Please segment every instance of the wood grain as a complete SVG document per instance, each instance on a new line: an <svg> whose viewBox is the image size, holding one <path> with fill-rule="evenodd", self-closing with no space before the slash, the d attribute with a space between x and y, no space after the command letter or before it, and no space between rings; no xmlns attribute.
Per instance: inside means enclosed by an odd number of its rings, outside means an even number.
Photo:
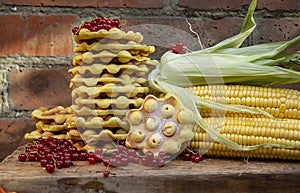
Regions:
<svg viewBox="0 0 300 193"><path fill-rule="evenodd" d="M116 193L126 192L131 193L143 192L152 193L166 193L170 192L174 193L193 192L290 192L299 192L300 162L271 161L251 160L247 163L243 160L235 160L207 158L201 163L195 163L178 160L172 161L162 168L151 168L138 165L131 165L127 167L109 169L117 175L104 178L101 172L107 169L101 164L89 165L86 161L76 162L73 167L57 170L51 174L47 173L39 164L39 162L19 162L16 157L19 153L24 151L24 147L20 147L11 155L6 158L0 165L0 185L6 192L43 193L50 193L66 192L75 193L79 192Z"/></svg>

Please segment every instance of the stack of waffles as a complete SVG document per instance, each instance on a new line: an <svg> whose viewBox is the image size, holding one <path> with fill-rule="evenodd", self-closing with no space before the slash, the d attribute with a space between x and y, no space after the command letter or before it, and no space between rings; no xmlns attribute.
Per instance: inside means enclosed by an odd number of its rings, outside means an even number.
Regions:
<svg viewBox="0 0 300 193"><path fill-rule="evenodd" d="M52 108L42 107L38 108L40 109L35 109L31 114L32 118L36 123L36 130L33 131L29 133L26 133L24 137L28 140L35 140L40 137L48 137L50 136L61 139L66 139L71 140L76 143L80 141L81 141L80 136L79 134L75 135L77 131L77 130L74 123L74 115L71 107L67 107L65 108L61 106L57 106Z"/></svg>
<svg viewBox="0 0 300 193"><path fill-rule="evenodd" d="M78 33L73 35L74 39L77 44L74 48L75 56L72 63L74 67L68 71L72 76L71 83L73 103L72 107L74 115L73 120L75 124L68 124L68 128L72 130L69 137L74 139L78 135L72 127L77 128L81 137L86 143L86 149L92 151L98 146L102 146L113 141L125 141L130 126L126 120L126 113L131 109L135 109L140 107L144 99L150 91L147 84L147 77L150 71L156 67L157 61L151 60L148 56L155 51L155 47L141 44L143 37L139 32L125 31L115 28L108 30L102 29L93 33L83 28Z"/></svg>

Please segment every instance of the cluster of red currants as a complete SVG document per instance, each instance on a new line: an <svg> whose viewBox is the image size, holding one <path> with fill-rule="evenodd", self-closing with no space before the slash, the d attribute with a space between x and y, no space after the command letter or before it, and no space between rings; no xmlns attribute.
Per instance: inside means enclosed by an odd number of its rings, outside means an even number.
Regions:
<svg viewBox="0 0 300 193"><path fill-rule="evenodd" d="M200 155L196 153L190 152L189 153L185 153L183 156L183 159L186 161L191 161L196 163L200 163L198 162L203 161L203 157Z"/></svg>
<svg viewBox="0 0 300 193"><path fill-rule="evenodd" d="M83 25L73 27L72 29L72 33L75 35L78 35L80 30L83 28L87 29L92 32L96 32L102 29L104 29L108 31L112 28L119 28L120 26L120 21L117 19L111 19L113 20L102 18L104 17L100 16L90 21L87 21L82 24Z"/></svg>
<svg viewBox="0 0 300 193"><path fill-rule="evenodd" d="M67 168L72 166L74 161L87 161L92 165L103 161L103 165L107 167L112 166L120 167L121 166L126 166L131 163L136 164L141 164L145 166L157 167L161 167L165 165L165 159L167 159L167 154L161 151L156 158L153 153L149 151L144 155L139 155L138 151L133 149L129 149L122 145L118 145L116 149L113 153L109 154L104 153L102 148L96 148L94 152L88 152L79 150L69 141L65 139L59 139L51 137L46 138L38 138L34 143L28 144L25 148L25 152L18 155L18 159L22 162L29 161L39 161L41 166L44 167L47 172L52 173L55 171L55 168L59 169L63 168ZM103 177L108 177L111 173L107 170L103 172Z"/></svg>
<svg viewBox="0 0 300 193"><path fill-rule="evenodd" d="M170 43L169 48L173 53L178 54L185 54L186 52L186 48L185 48L183 43L181 42L177 42L176 45L171 44Z"/></svg>
<svg viewBox="0 0 300 193"><path fill-rule="evenodd" d="M18 159L23 162L27 160L30 161L39 161L41 166L45 168L49 173L53 173L56 167L58 169L71 167L73 165L73 161L87 160L88 156L87 152L83 151L78 151L76 147L74 147L70 141L63 139L59 139L51 137L45 138L47 139L42 138L38 138L34 143L28 144L25 148L25 153L19 154Z"/></svg>
<svg viewBox="0 0 300 193"><path fill-rule="evenodd" d="M129 149L122 145L118 145L117 150L118 151L113 152L110 157L105 157L103 154L101 149L97 148L95 152L95 156L100 155L101 158L105 166L109 165L118 167L122 166L126 166L131 163L134 164L141 164L145 166L156 167L161 167L165 165L165 160L167 157L166 153L162 152L159 153L158 157L155 157L153 153L149 151L144 154L146 155L139 155L139 151L138 153L137 150L133 149Z"/></svg>

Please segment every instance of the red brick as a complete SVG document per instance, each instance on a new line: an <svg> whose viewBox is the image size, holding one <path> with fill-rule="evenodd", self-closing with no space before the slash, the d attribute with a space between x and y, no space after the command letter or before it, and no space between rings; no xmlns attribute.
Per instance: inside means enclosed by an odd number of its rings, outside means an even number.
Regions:
<svg viewBox="0 0 300 193"><path fill-rule="evenodd" d="M175 43L181 40L184 44L193 49L199 49L200 47L197 40L194 36L189 30L189 26L184 18L178 17L144 17L142 18L125 18L122 22L128 29L141 32L144 37L144 43L158 46L168 48L170 43ZM189 22L191 23L193 30L199 34L201 40L205 47L213 45L227 38L237 34L240 30L242 26L243 19L237 18L227 18L219 20L215 20L207 18L197 20L195 19L190 19Z"/></svg>
<svg viewBox="0 0 300 193"><path fill-rule="evenodd" d="M224 1L216 0L208 0L210 1L204 0L180 0L179 3L180 6L187 7L191 9L208 10L222 9L225 10L239 10L244 7L248 7L249 3L250 5L251 0L228 0Z"/></svg>
<svg viewBox="0 0 300 193"><path fill-rule="evenodd" d="M0 51L0 55L4 56L7 55L12 55L21 54L33 56L56 56L67 55L72 54L72 40L70 35L71 27L76 21L77 16L67 15L60 15L46 16L34 15L30 16L18 15L0 15L0 40L1 44Z"/></svg>
<svg viewBox="0 0 300 193"><path fill-rule="evenodd" d="M178 5L182 6L187 7L191 9L210 10L220 9L227 10L239 10L243 8L247 8L252 0L228 0L224 1L218 0L208 0L210 1L204 0L180 0ZM257 3L257 9L279 10L300 10L300 1L298 0L258 0Z"/></svg>
<svg viewBox="0 0 300 193"><path fill-rule="evenodd" d="M71 7L112 7L110 8L117 7L122 7L141 8L159 8L163 6L164 2L164 0L147 1L143 0L92 0L88 1L76 0L69 1L61 0L4 0L2 4L17 5L22 5L43 6L61 6L66 7L64 6Z"/></svg>
<svg viewBox="0 0 300 193"><path fill-rule="evenodd" d="M257 25L256 29L253 33L253 44L257 44L262 43L271 42L286 41L296 37L300 35L300 18L287 18L273 19L269 18L271 19L256 19ZM293 49L290 49L290 51L299 51L300 49L300 45L298 44L297 46L293 46Z"/></svg>
<svg viewBox="0 0 300 193"><path fill-rule="evenodd" d="M3 159L10 154L18 147L27 143L28 142L24 138L25 133L29 132L35 129L35 124L33 120L29 119L13 119L3 118L1 119L0 120L0 139L1 137L0 144L0 160Z"/></svg>
<svg viewBox="0 0 300 193"><path fill-rule="evenodd" d="M257 7L258 9L262 9L275 10L300 10L300 0L260 0L259 2L258 0Z"/></svg>
<svg viewBox="0 0 300 193"><path fill-rule="evenodd" d="M11 109L20 109L31 110L42 106L49 107L53 107L59 105L65 106L66 107L72 104L71 89L69 88L69 84L71 77L71 75L67 73L67 69L63 68L57 68L49 69L38 68L34 69L25 69L21 71L14 70L10 72L9 77L9 98L12 105Z"/></svg>

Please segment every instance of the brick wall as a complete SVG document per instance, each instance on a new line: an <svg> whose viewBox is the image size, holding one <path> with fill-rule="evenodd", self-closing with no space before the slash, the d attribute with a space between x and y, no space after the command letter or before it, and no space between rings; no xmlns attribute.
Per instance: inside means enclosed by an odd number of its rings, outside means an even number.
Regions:
<svg viewBox="0 0 300 193"><path fill-rule="evenodd" d="M29 116L32 110L41 106L52 107L58 105L67 106L71 104L70 90L68 86L70 77L66 70L71 67L73 43L70 30L72 26L79 23L83 20L101 15L110 18L119 18L124 26L141 31L145 38L145 42L157 46L157 53L151 57L158 59L165 49L169 42L174 43L178 40L185 40L187 45L193 47L196 43L188 37L193 37L185 18L192 24L193 28L199 35L205 46L210 46L222 40L238 33L242 24L250 0L157 0L153 1L137 0L93 0L89 1L75 0L66 1L62 0L0 0L0 84L0 161L18 146L25 143L23 134L34 129L34 124ZM286 40L300 35L300 0L259 0L255 17L257 24L256 30L247 41L247 45ZM300 46L295 46L291 50L300 50Z"/></svg>

